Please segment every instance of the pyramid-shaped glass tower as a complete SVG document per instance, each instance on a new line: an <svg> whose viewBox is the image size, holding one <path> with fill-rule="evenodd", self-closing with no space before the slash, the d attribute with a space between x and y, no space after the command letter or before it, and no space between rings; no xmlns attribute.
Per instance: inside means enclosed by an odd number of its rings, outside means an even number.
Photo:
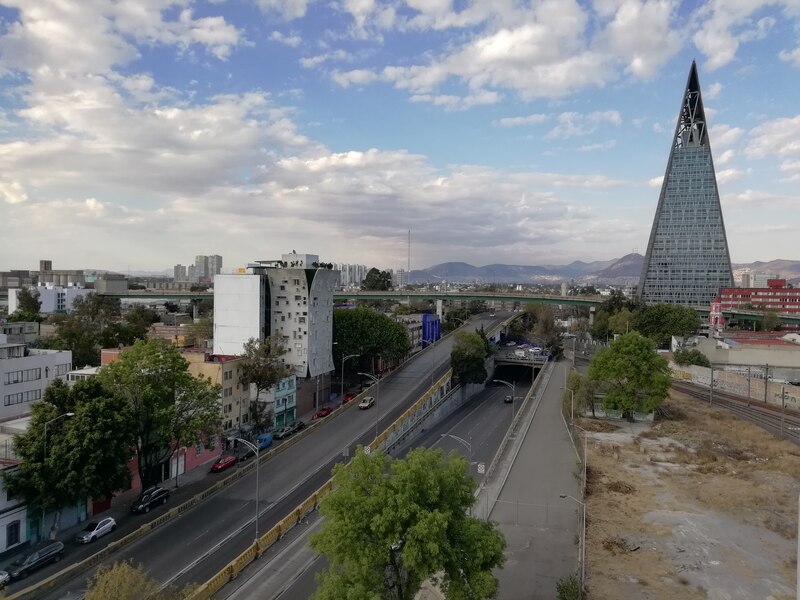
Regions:
<svg viewBox="0 0 800 600"><path fill-rule="evenodd" d="M696 65L693 61L683 96L681 107L638 287L639 298L648 303L667 303L707 307L722 287L734 287L730 259Z"/></svg>

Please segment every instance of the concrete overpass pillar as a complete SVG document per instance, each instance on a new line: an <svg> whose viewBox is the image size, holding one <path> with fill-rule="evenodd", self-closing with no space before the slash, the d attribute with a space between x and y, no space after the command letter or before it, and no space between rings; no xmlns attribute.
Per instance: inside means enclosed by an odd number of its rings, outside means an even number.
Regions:
<svg viewBox="0 0 800 600"><path fill-rule="evenodd" d="M589 309L589 326L592 326L594 322L594 319L596 308L595 306L591 306Z"/></svg>
<svg viewBox="0 0 800 600"><path fill-rule="evenodd" d="M444 311L443 307L444 303L442 299L437 299L436 302L436 313L441 321L444 317Z"/></svg>

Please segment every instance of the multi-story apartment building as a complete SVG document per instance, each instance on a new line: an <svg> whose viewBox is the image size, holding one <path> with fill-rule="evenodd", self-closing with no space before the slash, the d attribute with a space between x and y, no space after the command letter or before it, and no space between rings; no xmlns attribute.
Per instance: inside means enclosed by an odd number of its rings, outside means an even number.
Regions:
<svg viewBox="0 0 800 600"><path fill-rule="evenodd" d="M175 282L180 282L187 281L187 270L186 266L180 264L176 264L173 268L173 278Z"/></svg>
<svg viewBox="0 0 800 600"><path fill-rule="evenodd" d="M402 289L408 285L408 273L405 269L400 269L393 272L392 283L396 289Z"/></svg>
<svg viewBox="0 0 800 600"><path fill-rule="evenodd" d="M786 280L777 278L768 280L768 287L734 288L724 288L720 290L719 297L712 300L709 316L709 324L713 332L719 332L724 329L725 323L723 311L752 309L757 310L771 311L784 314L800 314L800 288L787 287ZM798 329L796 325L785 324L780 328L788 330Z"/></svg>
<svg viewBox="0 0 800 600"><path fill-rule="evenodd" d="M341 263L333 265L340 273L339 286L345 288L359 288L369 269L364 265L346 264Z"/></svg>
<svg viewBox="0 0 800 600"><path fill-rule="evenodd" d="M283 255L281 260L253 262L244 273L219 275L215 280L214 293L214 354L240 355L246 342L251 338L262 339L274 335L283 338L287 351L284 357L285 363L293 368L295 375L300 379L299 390L309 378L317 378L313 386L306 386L306 392L298 391L298 402L303 410L319 405L320 401L329 391L329 384L323 376L321 389L318 378L333 371L332 336L333 292L338 285L340 275L337 271L318 267L319 256L293 253Z"/></svg>
<svg viewBox="0 0 800 600"><path fill-rule="evenodd" d="M43 398L45 389L55 378L64 379L72 367L72 351L45 350L41 349L28 349L24 343L9 343L5 335L0 333L0 397L2 401L0 408L0 421L30 413L30 404Z"/></svg>
<svg viewBox="0 0 800 600"><path fill-rule="evenodd" d="M223 430L227 431L240 429L248 424L250 420L250 392L248 386L241 385L241 358L235 356L215 355L206 353L202 348L186 348L183 352L183 356L189 364L188 371L195 376L208 379L213 383L221 385L220 410L223 421Z"/></svg>
<svg viewBox="0 0 800 600"><path fill-rule="evenodd" d="M197 255L195 258L195 276L197 280L201 282L209 279L209 265L208 256L204 255Z"/></svg>
<svg viewBox="0 0 800 600"><path fill-rule="evenodd" d="M220 275L222 268L222 257L219 255L208 255L208 277L213 281L216 275Z"/></svg>

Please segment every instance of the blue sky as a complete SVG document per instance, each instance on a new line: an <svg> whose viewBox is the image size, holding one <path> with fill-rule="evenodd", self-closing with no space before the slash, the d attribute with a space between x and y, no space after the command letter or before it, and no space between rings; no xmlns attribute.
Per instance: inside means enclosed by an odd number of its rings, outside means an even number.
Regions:
<svg viewBox="0 0 800 600"><path fill-rule="evenodd" d="M800 7L795 0L542 0L395 0L0 0L0 269L36 268L40 258L52 258L56 268L160 270L202 254L222 254L226 270L293 250L320 254L323 260L402 268L406 266L408 229L412 229L412 269L443 262L549 264L610 259L645 250L689 66L697 59L732 261L796 259L800 170Z"/></svg>

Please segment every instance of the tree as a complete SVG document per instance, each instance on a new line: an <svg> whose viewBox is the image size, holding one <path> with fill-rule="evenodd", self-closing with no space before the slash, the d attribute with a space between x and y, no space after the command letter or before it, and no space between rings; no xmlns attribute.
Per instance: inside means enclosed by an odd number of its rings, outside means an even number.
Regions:
<svg viewBox="0 0 800 600"><path fill-rule="evenodd" d="M177 589L172 587L162 590L162 582L149 578L143 570L127 562L120 562L102 566L88 579L88 586L85 593L85 600L107 600L111 598L118 600L139 600L147 598L149 600L183 600L191 597L195 586L188 585L182 589Z"/></svg>
<svg viewBox="0 0 800 600"><path fill-rule="evenodd" d="M102 348L116 347L120 344L125 345L131 341L129 334L121 324L119 300L91 293L84 297L75 298L71 313L55 316L56 332L54 337L44 342L45 347L73 351L73 364L82 366L87 365L100 365L100 352Z"/></svg>
<svg viewBox="0 0 800 600"><path fill-rule="evenodd" d="M631 332L617 338L606 348L599 350L592 359L587 375L600 386L600 390L604 392L604 404L607 408L621 410L626 414L633 411L648 413L657 408L666 396L670 386L670 375L667 360L656 353L653 341L642 336L637 332Z"/></svg>
<svg viewBox="0 0 800 600"><path fill-rule="evenodd" d="M483 383L487 378L487 372L485 367L486 347L484 340L477 332L458 332L451 353L451 368L461 384L474 383Z"/></svg>
<svg viewBox="0 0 800 600"><path fill-rule="evenodd" d="M137 341L131 348L120 354L118 360L106 366L98 375L104 385L126 404L131 420L139 474L144 489L160 481L161 465L186 441L208 444L219 431L221 421L218 398L221 388L205 380L195 378L188 371L188 364L178 349L159 339Z"/></svg>
<svg viewBox="0 0 800 600"><path fill-rule="evenodd" d="M696 333L700 326L700 317L694 309L678 305L661 303L641 307L635 311L631 326L642 335L649 338L660 348L668 346L672 336L685 337Z"/></svg>
<svg viewBox="0 0 800 600"><path fill-rule="evenodd" d="M780 320L778 314L774 311L768 310L763 313L763 319L761 322L761 327L763 331L774 331L780 328Z"/></svg>
<svg viewBox="0 0 800 600"><path fill-rule="evenodd" d="M335 465L333 490L321 502L321 512L325 519L322 529L312 538L311 547L327 556L331 567L318 578L317 600L364 599L411 600L415 596L424 580L443 572L442 589L448 599L478 599L495 597L498 583L491 571L504 563L504 540L494 524L468 516L467 510L473 503L474 480L469 476L467 461L453 453L446 458L442 451L420 448L411 451L404 460L395 460L379 451L367 456L360 448L349 466Z"/></svg>
<svg viewBox="0 0 800 600"><path fill-rule="evenodd" d="M673 353L673 358L676 364L681 365L695 365L702 366L707 368L711 368L711 363L707 357L700 351L696 349L680 349Z"/></svg>
<svg viewBox="0 0 800 600"><path fill-rule="evenodd" d="M137 339L145 339L152 324L159 322L159 315L153 310L140 305L136 305L125 313L124 319L126 324L127 330L126 334L128 338L127 345L132 343Z"/></svg>
<svg viewBox="0 0 800 600"><path fill-rule="evenodd" d="M463 308L449 310L446 314L442 326L443 331L448 332L456 329L468 321L471 315L470 310Z"/></svg>
<svg viewBox="0 0 800 600"><path fill-rule="evenodd" d="M21 287L17 293L17 308L13 314L9 317L9 321L40 322L44 319L40 314L41 304L40 295L37 289L26 287Z"/></svg>
<svg viewBox="0 0 800 600"><path fill-rule="evenodd" d="M608 329L615 334L629 333L631 323L634 317L633 313L626 307L624 307L618 312L608 318Z"/></svg>
<svg viewBox="0 0 800 600"><path fill-rule="evenodd" d="M287 352L282 339L276 335L260 340L252 338L245 343L241 363L242 374L240 378L240 383L245 386L253 385L256 390L255 400L251 404L251 416L255 429L259 431L269 427L271 418L266 412L265 407L261 406L259 400L261 393L269 390L279 382L293 373L292 368L285 364L283 357Z"/></svg>
<svg viewBox="0 0 800 600"><path fill-rule="evenodd" d="M352 367L352 372L371 370L374 357L379 356L388 361L397 361L407 356L410 350L410 344L405 326L388 316L366 308L361 307L354 309L333 309L333 335L335 344L333 348L334 364L340 367L343 357L354 354L358 356L348 361L348 371L354 360L359 368Z"/></svg>
<svg viewBox="0 0 800 600"><path fill-rule="evenodd" d="M115 490L126 488L131 481L127 463L131 456L132 432L130 416L126 405L107 391L98 379L94 378L78 382L71 388L58 379L46 389L44 401L31 404L32 419L28 430L14 439L15 451L22 461L17 469L7 472L6 484L13 495L25 499L27 503L41 511L56 510L50 537L54 537L59 528L61 508L85 501L89 497L97 499L110 498ZM44 429L47 422L46 461ZM71 418L62 417L67 413L75 413Z"/></svg>
<svg viewBox="0 0 800 600"><path fill-rule="evenodd" d="M607 310L601 308L596 311L593 323L591 327L591 335L598 340L605 340L610 336L609 321L610 316Z"/></svg>
<svg viewBox="0 0 800 600"><path fill-rule="evenodd" d="M361 290L380 291L386 291L391 289L391 274L387 271L381 271L373 267L368 272L361 284Z"/></svg>

